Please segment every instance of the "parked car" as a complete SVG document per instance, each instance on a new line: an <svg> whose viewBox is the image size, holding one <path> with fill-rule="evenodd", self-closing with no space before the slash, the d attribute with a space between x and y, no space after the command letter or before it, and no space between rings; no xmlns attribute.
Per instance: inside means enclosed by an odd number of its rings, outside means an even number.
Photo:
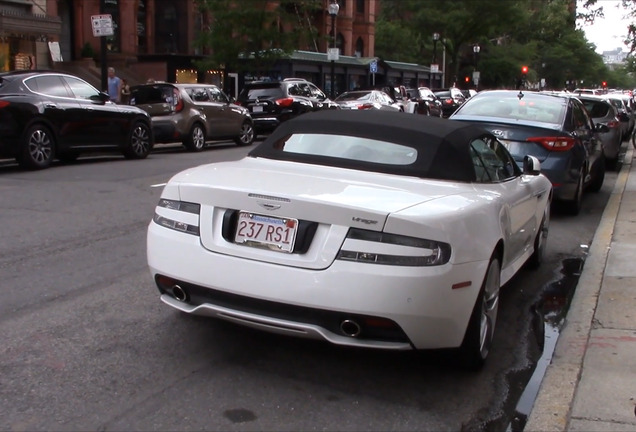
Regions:
<svg viewBox="0 0 636 432"><path fill-rule="evenodd" d="M21 167L29 169L47 169L55 159L67 162L74 161L81 153L98 152L118 152L130 159L141 159L147 157L153 147L153 138L149 116L143 111L134 107L117 105L109 100L108 96L80 78L70 74L51 71L16 71L0 74L0 157L15 158Z"/></svg>
<svg viewBox="0 0 636 432"><path fill-rule="evenodd" d="M588 94L582 94L577 97L583 103L591 117L595 125L600 124L607 126L607 132L599 132L599 137L602 139L607 168L614 169L618 166L618 160L622 143L622 130L621 125L629 122L628 116L624 113L619 113L615 106L601 96L597 96Z"/></svg>
<svg viewBox="0 0 636 432"><path fill-rule="evenodd" d="M254 122L254 126L257 133L265 133L273 131L282 123L301 114L326 109L339 109L338 105L329 99L319 87L309 81L298 78L288 78L281 81L257 81L246 84L237 97L237 104L248 108Z"/></svg>
<svg viewBox="0 0 636 432"><path fill-rule="evenodd" d="M573 93L551 94L532 92L521 92L517 90L494 90L480 92L470 99L453 114L449 119L477 124L494 133L507 147L520 167L526 155L536 156L542 164L542 172L553 182L554 196L569 213L576 214L580 211L583 191L587 189L594 192L599 191L603 184L605 173L605 158L599 132L608 132L608 126L601 124L595 125L584 106Z"/></svg>
<svg viewBox="0 0 636 432"><path fill-rule="evenodd" d="M477 91L473 89L462 89L461 91L465 98L467 100L476 94L477 94Z"/></svg>
<svg viewBox="0 0 636 432"><path fill-rule="evenodd" d="M241 160L215 163L186 170L172 178L164 188L147 232L147 257L150 271L164 303L185 313L205 315L272 332L323 340L339 345L392 350L459 348L457 358L469 368L480 368L490 351L498 313L500 288L526 263L539 266L545 249L550 218L551 184L540 172L540 162L529 155L522 171L499 140L481 127L437 118L376 111L345 110L313 112L286 122Z"/></svg>
<svg viewBox="0 0 636 432"><path fill-rule="evenodd" d="M453 113L467 100L460 89L455 87L449 87L451 88L433 89L434 94L442 101L443 117L449 117Z"/></svg>
<svg viewBox="0 0 636 432"><path fill-rule="evenodd" d="M338 104L341 109L354 110L376 110L400 112L404 112L404 107L399 104L386 93L378 90L355 90L340 94L339 96L334 99L334 102Z"/></svg>
<svg viewBox="0 0 636 432"><path fill-rule="evenodd" d="M624 140L631 136L631 132L634 128L634 119L631 110L628 106L622 95L618 94L605 94L601 96L611 103L617 109L619 113L624 114L622 117L623 119L627 118L627 122L623 121L621 122L622 140Z"/></svg>
<svg viewBox="0 0 636 432"><path fill-rule="evenodd" d="M176 84L164 82L132 86L130 104L141 108L151 116L155 142L160 143L182 142L187 150L195 152L203 150L209 140L233 139L237 145L246 146L253 144L255 134L252 119L247 109L234 104L226 94L214 84Z"/></svg>
<svg viewBox="0 0 636 432"><path fill-rule="evenodd" d="M410 88L406 89L407 94L411 102L414 102L413 110L411 113L430 116L443 117L442 102L433 92L429 87L420 87L418 88Z"/></svg>

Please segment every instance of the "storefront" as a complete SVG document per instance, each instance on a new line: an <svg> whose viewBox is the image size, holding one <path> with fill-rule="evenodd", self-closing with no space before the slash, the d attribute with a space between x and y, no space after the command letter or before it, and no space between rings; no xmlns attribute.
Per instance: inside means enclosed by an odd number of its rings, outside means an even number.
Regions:
<svg viewBox="0 0 636 432"><path fill-rule="evenodd" d="M31 14L32 3L28 1L14 1L10 3L0 3L0 71L32 69L49 67L51 63L47 42L52 39L58 39L61 32L61 20L57 17Z"/></svg>

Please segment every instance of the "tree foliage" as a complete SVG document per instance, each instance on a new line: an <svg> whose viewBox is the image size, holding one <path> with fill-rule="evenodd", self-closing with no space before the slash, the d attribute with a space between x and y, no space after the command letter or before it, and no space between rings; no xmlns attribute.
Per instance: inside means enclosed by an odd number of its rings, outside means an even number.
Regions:
<svg viewBox="0 0 636 432"><path fill-rule="evenodd" d="M594 51L595 46L587 41L582 30L576 28L576 19L591 23L603 14L602 1L586 0L583 8L577 9L577 16L572 13L570 0L382 0L383 7L376 26L376 53L380 57L429 65L433 55L432 33L440 32L447 58L447 83L458 82L478 68L481 88L512 87L521 78L521 65L529 66L528 81L536 84L543 81L546 87L559 89L570 83L597 86L603 81L609 81L613 75L603 63L601 56ZM636 18L636 0L622 0L631 4ZM480 46L478 58L471 47L476 44Z"/></svg>
<svg viewBox="0 0 636 432"><path fill-rule="evenodd" d="M254 71L266 69L278 59L287 55L299 47L307 46L317 37L318 31L313 25L312 14L321 9L322 4L320 0L279 0L276 4L265 0L253 0L237 2L233 0L197 0L196 3L199 11L205 19L203 26L194 43L206 53L205 58L198 65L201 69L220 68L237 71Z"/></svg>

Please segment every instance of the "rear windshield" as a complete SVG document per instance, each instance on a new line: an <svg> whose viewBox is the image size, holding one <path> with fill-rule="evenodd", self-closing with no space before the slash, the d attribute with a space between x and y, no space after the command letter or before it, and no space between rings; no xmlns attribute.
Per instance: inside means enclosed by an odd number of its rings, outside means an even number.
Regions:
<svg viewBox="0 0 636 432"><path fill-rule="evenodd" d="M335 99L337 101L343 101L364 100L369 100L371 97L371 93L363 92L350 92L342 94Z"/></svg>
<svg viewBox="0 0 636 432"><path fill-rule="evenodd" d="M591 116L591 117L596 118L606 117L609 113L610 107L608 104L600 101L582 101L587 110Z"/></svg>
<svg viewBox="0 0 636 432"><path fill-rule="evenodd" d="M525 94L521 99L517 94L511 93L502 93L500 94L490 95L483 97L472 97L460 108L459 115L466 116L485 117L520 120L554 124L561 124L565 115L566 109L566 102L565 98L546 96L548 97L536 97L530 93Z"/></svg>
<svg viewBox="0 0 636 432"><path fill-rule="evenodd" d="M144 86L134 87L131 91L131 99L130 101L131 105L143 105L161 103L167 103L172 100L173 88L167 85L154 85L152 86Z"/></svg>
<svg viewBox="0 0 636 432"><path fill-rule="evenodd" d="M310 134L295 134L284 137L274 146L281 151L286 152L305 155L320 156L386 165L411 165L417 160L418 152L415 148L395 143L354 136L323 134Z"/></svg>
<svg viewBox="0 0 636 432"><path fill-rule="evenodd" d="M435 95L441 98L450 97L451 97L451 92L449 91L438 91L440 92L435 92Z"/></svg>
<svg viewBox="0 0 636 432"><path fill-rule="evenodd" d="M266 98L280 98L285 97L283 90L279 86L261 87L248 88L243 90L243 97L247 96L247 99Z"/></svg>

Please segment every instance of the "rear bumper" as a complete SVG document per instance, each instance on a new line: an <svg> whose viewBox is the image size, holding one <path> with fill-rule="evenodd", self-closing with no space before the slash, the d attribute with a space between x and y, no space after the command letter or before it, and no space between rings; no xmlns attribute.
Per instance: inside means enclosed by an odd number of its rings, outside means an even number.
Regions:
<svg viewBox="0 0 636 432"><path fill-rule="evenodd" d="M147 255L149 268L153 278L160 276L171 278L193 291L190 302L177 301L169 289L158 284L163 302L186 313L211 316L272 332L325 340L335 344L388 349L425 349L452 348L460 346L488 265L487 261L432 267L412 267L388 266L336 261L325 269L317 270L278 265L211 252L202 247L199 237L167 229L150 222L147 236ZM394 322L398 326L393 336L403 334L404 338L365 337L364 325L360 337L352 337L339 332L341 321L349 318L367 317ZM341 317L330 325L315 318L319 312L327 316ZM460 289L451 289L454 283L469 281L470 286ZM376 335L377 329L369 332ZM298 313L299 309L308 313Z"/></svg>

